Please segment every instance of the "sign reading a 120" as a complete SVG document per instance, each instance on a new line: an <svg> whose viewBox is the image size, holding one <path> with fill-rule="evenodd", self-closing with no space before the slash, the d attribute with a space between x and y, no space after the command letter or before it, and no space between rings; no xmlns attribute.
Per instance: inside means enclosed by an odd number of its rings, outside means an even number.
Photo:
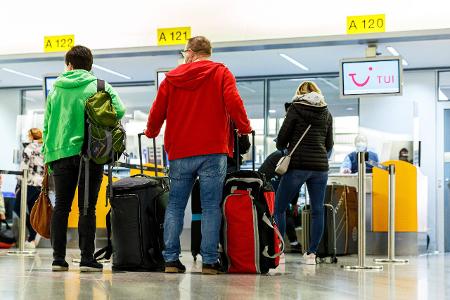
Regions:
<svg viewBox="0 0 450 300"><path fill-rule="evenodd" d="M379 15L356 16L347 16L347 34L357 34L374 33L385 32L385 14L377 14Z"/></svg>
<svg viewBox="0 0 450 300"><path fill-rule="evenodd" d="M186 44L187 40L191 38L191 28L189 27L179 27L175 28L158 28L157 31L157 42L158 46Z"/></svg>

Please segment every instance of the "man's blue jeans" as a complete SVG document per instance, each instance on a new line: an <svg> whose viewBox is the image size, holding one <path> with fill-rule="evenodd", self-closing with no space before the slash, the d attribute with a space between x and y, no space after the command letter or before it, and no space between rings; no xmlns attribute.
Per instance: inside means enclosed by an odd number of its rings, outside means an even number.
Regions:
<svg viewBox="0 0 450 300"><path fill-rule="evenodd" d="M184 212L195 180L198 175L200 182L200 195L202 210L202 220L201 229L202 237L201 248L202 262L208 264L215 264L218 260L218 246L220 234L221 218L220 204L222 197L223 186L226 173L227 163L226 155L216 154L218 155L207 155L197 156L174 160L170 160L170 172L169 170L170 184L169 201L165 216L164 229L164 236L165 248L163 255L166 262L170 262L178 260L181 249L180 246L180 237L183 228Z"/></svg>
<svg viewBox="0 0 450 300"><path fill-rule="evenodd" d="M290 171L283 175L279 184L276 195L275 208L275 219L279 227L282 236L284 236L286 226L285 219L285 213L289 204L293 198L299 191L302 185L306 182L310 198L312 221L311 221L310 244L308 252L312 253L316 253L319 244L323 234L324 226L324 200L328 176L328 172L297 170L289 170Z"/></svg>

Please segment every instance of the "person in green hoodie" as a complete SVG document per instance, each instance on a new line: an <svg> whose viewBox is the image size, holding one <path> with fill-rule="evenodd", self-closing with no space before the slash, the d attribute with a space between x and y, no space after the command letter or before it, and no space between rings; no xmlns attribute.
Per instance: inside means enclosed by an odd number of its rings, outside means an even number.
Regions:
<svg viewBox="0 0 450 300"><path fill-rule="evenodd" d="M84 195L84 163L81 167L80 177L78 181L82 147L84 142L85 126L85 101L97 92L97 78L90 72L93 64L93 57L91 51L83 46L75 46L65 54L66 71L58 77L54 84L52 91L48 95L45 114L43 138L44 142L43 149L45 162L52 169L55 186L56 201L52 217L51 230L51 241L53 249L53 256L52 271L68 271L68 264L65 260L66 250L68 218L76 189L78 183L78 201L79 211L83 211ZM103 174L103 166L90 162L89 167L89 202L87 215L80 214L78 223L79 245L81 252L80 271L102 271L103 266L94 260L96 223L95 208ZM123 117L125 109L117 93L107 82L104 89L111 95L113 106L119 118Z"/></svg>

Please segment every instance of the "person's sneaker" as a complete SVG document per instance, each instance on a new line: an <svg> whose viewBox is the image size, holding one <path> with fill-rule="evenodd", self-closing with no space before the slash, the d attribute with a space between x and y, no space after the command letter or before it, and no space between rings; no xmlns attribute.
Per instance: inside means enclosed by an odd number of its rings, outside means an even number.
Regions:
<svg viewBox="0 0 450 300"><path fill-rule="evenodd" d="M29 241L25 241L25 244L24 245L26 249L35 249L36 247L35 243L34 241L30 242Z"/></svg>
<svg viewBox="0 0 450 300"><path fill-rule="evenodd" d="M86 261L81 260L80 265L80 271L83 272L102 272L103 270L103 266L102 264L97 262L96 260Z"/></svg>
<svg viewBox="0 0 450 300"><path fill-rule="evenodd" d="M62 271L68 271L69 267L68 263L64 260L54 260L52 264L52 271L57 271L55 272Z"/></svg>
<svg viewBox="0 0 450 300"><path fill-rule="evenodd" d="M222 266L219 262L217 262L213 264L207 264L203 263L202 266L202 274L209 275L211 275L224 274L225 272Z"/></svg>
<svg viewBox="0 0 450 300"><path fill-rule="evenodd" d="M304 253L300 260L300 261L302 264L311 265L316 265L316 255L313 253Z"/></svg>
<svg viewBox="0 0 450 300"><path fill-rule="evenodd" d="M292 253L302 253L302 247L300 243L296 242L294 243L290 243L289 252Z"/></svg>
<svg viewBox="0 0 450 300"><path fill-rule="evenodd" d="M185 273L186 269L186 267L179 261L181 260L177 260L175 261L169 262L165 262L165 273Z"/></svg>

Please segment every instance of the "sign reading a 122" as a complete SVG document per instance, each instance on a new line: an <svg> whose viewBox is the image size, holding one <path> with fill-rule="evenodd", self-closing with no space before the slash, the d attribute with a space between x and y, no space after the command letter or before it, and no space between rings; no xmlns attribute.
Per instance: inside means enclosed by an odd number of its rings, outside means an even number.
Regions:
<svg viewBox="0 0 450 300"><path fill-rule="evenodd" d="M44 52L64 52L69 50L73 47L75 42L74 35L62 35L60 36L45 36L44 39Z"/></svg>

